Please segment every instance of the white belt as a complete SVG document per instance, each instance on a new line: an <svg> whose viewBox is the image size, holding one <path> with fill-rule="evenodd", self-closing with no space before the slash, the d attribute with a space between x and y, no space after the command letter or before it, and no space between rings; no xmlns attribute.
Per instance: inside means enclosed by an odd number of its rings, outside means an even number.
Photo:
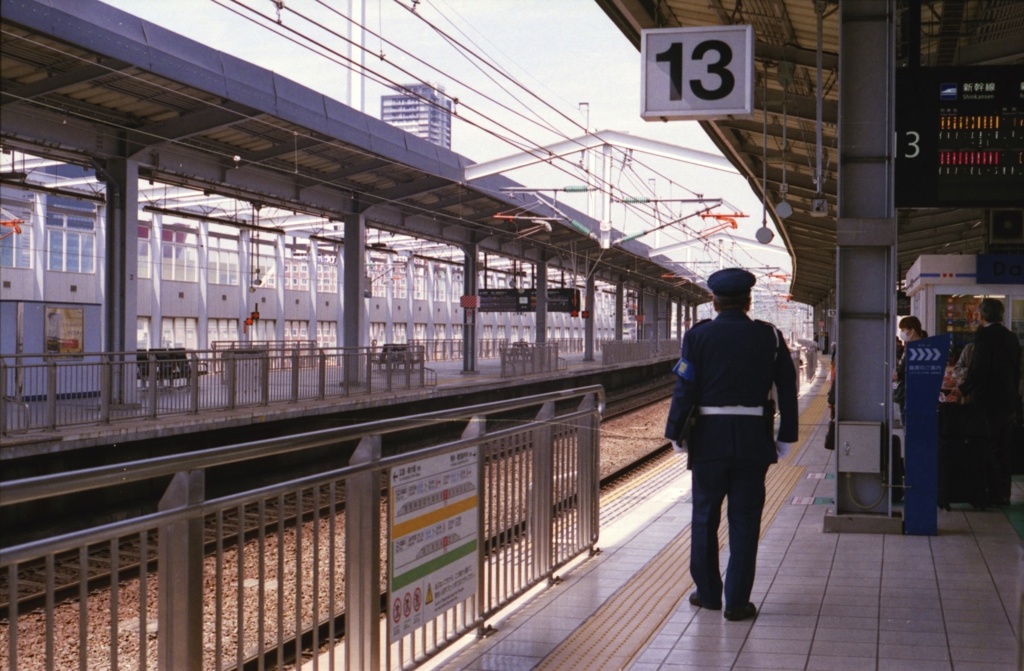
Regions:
<svg viewBox="0 0 1024 671"><path fill-rule="evenodd" d="M716 407L700 406L699 411L700 415L724 415L747 416L764 416L764 409L761 407L735 406L720 406Z"/></svg>

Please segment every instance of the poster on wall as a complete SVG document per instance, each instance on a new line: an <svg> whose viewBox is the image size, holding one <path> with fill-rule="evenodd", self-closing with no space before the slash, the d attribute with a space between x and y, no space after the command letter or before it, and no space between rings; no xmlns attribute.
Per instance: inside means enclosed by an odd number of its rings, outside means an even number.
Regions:
<svg viewBox="0 0 1024 671"><path fill-rule="evenodd" d="M46 307L45 343L45 354L82 354L84 350L84 310L80 308Z"/></svg>

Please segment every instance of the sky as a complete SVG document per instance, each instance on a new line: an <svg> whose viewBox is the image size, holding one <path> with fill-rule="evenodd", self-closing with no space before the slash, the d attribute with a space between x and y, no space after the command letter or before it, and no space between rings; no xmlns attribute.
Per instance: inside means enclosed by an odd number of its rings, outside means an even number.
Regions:
<svg viewBox="0 0 1024 671"><path fill-rule="evenodd" d="M611 130L717 155L713 143L694 121L647 122L640 118L641 56L593 0L283 0L102 0L111 5L217 49L262 66L379 118L380 96L389 92L388 83L401 84L419 80L439 84L457 101L452 133L452 149L478 163L519 153L522 146L539 147L583 135L585 130ZM691 216L680 226L669 226L639 239L654 249L676 247L666 255L690 265L702 277L721 266L743 265L761 274L789 272L790 263L778 236L768 248L752 241L763 220L763 206L739 175L636 152L630 157L618 156L610 180L621 194L671 199L702 197L725 199L718 211L746 213L728 238L713 235L714 245L679 243L724 227L715 220ZM697 212L699 205L672 202L642 209L613 204L609 217L617 229L630 235ZM564 161L506 172L507 176L550 197L550 190L583 183L580 154ZM355 57L346 38L359 42L360 32L354 25L363 25L364 76L353 74ZM559 201L586 212L585 195L558 194ZM775 281L771 290L781 294L789 283Z"/></svg>

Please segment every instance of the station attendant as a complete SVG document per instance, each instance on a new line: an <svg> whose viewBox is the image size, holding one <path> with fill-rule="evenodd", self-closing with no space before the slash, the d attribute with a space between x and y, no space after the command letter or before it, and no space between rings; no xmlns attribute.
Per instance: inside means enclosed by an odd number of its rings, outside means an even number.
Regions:
<svg viewBox="0 0 1024 671"><path fill-rule="evenodd" d="M674 368L677 377L664 436L679 444L686 424L693 420L686 444L677 446L688 451L687 468L692 471L691 575L697 589L688 598L692 605L714 610L722 609L724 588L725 619L732 620L752 619L758 610L750 600L754 579L761 517L765 498L765 477L769 466L785 455L798 437L797 374L786 343L776 326L748 317L755 277L744 269L730 268L715 272L706 281L713 294L716 319L698 322L684 336L680 359ZM719 565L718 537L723 501L727 499L730 556L723 584ZM773 434L774 410L769 397L774 385L781 419L777 437Z"/></svg>

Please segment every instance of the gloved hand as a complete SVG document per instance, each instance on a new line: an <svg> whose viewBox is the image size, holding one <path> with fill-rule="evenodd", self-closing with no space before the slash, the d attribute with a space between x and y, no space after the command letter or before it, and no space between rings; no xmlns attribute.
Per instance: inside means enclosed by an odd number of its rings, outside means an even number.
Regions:
<svg viewBox="0 0 1024 671"><path fill-rule="evenodd" d="M681 441L677 443L674 439L670 441L674 453L679 454L683 454L687 452L687 446L686 441Z"/></svg>
<svg viewBox="0 0 1024 671"><path fill-rule="evenodd" d="M777 454L779 458L784 458L789 452L793 444L786 442L776 441L776 448Z"/></svg>

